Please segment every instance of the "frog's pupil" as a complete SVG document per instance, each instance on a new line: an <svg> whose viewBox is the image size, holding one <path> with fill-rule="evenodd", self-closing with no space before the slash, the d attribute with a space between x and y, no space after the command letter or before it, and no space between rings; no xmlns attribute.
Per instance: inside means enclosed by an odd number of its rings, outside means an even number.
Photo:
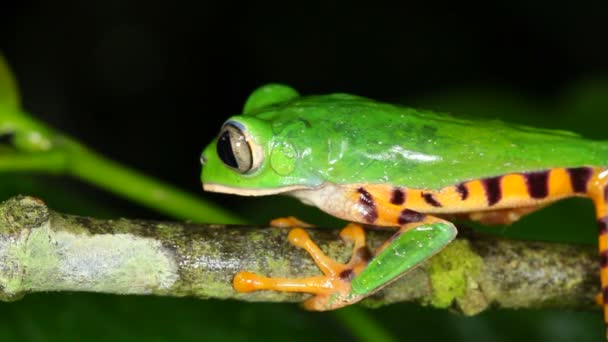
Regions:
<svg viewBox="0 0 608 342"><path fill-rule="evenodd" d="M238 165L239 166L232 149L232 144L230 140L230 133L228 130L224 130L221 134L218 140L217 147L217 152L220 159L228 166L233 168L238 169Z"/></svg>

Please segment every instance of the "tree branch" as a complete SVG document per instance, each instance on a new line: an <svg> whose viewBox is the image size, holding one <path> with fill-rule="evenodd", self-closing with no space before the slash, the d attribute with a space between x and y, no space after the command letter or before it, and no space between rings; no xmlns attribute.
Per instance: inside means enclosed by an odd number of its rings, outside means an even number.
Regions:
<svg viewBox="0 0 608 342"><path fill-rule="evenodd" d="M122 219L104 220L67 215L50 210L39 199L19 196L0 204L0 300L16 300L26 293L46 291L84 291L123 294L149 294L165 296L192 296L200 298L231 298L249 301L295 302L303 300L308 295L265 291L239 295L231 287L232 276L241 269L279 277L299 277L320 274L319 270L305 252L290 245L286 238L289 229L260 227L207 225ZM566 308L595 309L594 296L599 290L596 254L593 247L534 242L512 241L466 232L449 246L429 261L363 302L370 307L403 301L415 302L442 308L448 307L470 315L480 312L492 305L503 308ZM337 230L309 229L311 236L327 254L339 260L347 260L351 249L339 239ZM387 230L368 231L368 246L373 249L391 235Z"/></svg>

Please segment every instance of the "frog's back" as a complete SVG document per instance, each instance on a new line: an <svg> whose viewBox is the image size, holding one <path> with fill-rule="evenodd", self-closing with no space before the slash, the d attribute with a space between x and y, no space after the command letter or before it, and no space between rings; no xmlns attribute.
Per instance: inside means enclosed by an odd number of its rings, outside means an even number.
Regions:
<svg viewBox="0 0 608 342"><path fill-rule="evenodd" d="M377 102L365 98L343 94L303 97L278 106L273 110L260 114L260 118L270 120L276 134L286 134L297 147L310 149L303 161L312 176L338 184L372 183L432 189L437 189L469 180L486 178L505 174L559 168L571 168L585 166L606 166L608 159L608 143L583 139L573 133L508 124L497 121L474 121L431 112ZM291 126L297 121L301 129L284 129Z"/></svg>

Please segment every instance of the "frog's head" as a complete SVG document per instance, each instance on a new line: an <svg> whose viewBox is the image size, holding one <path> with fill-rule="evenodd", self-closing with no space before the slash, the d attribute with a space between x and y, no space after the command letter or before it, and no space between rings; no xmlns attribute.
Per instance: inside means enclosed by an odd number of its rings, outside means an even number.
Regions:
<svg viewBox="0 0 608 342"><path fill-rule="evenodd" d="M251 196L275 194L314 187L321 183L308 173L306 168L298 167L307 152L301 148L296 148L289 137L297 134L306 129L305 124L289 118L285 120L284 109L293 100L300 96L294 89L283 85L271 84L261 87L252 93L244 105L243 115L233 116L224 123L217 138L205 148L201 157L203 166L201 177L204 189L209 191Z"/></svg>

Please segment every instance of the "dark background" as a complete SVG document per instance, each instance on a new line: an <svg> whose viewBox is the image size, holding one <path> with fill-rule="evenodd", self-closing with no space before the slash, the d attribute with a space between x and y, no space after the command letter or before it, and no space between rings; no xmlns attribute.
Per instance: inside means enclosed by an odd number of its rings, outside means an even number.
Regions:
<svg viewBox="0 0 608 342"><path fill-rule="evenodd" d="M593 138L608 139L608 2L604 1L516 1L469 6L453 1L433 5L411 1L394 7L377 1L358 4L349 2L245 3L222 1L199 3L103 0L77 1L72 0L3 2L0 11L0 46L18 77L25 108L39 118L114 159L200 195L199 156L203 146L213 138L225 118L239 112L249 92L266 82L284 82L304 93L346 92L427 108L575 131ZM251 339L278 339L343 338L351 336L331 315L304 313L294 306L161 298L122 297L78 294L40 294L12 304L0 304L0 336L3 340L127 340L136 338L160 340ZM572 313L541 311L492 311L475 318L458 317L445 312L404 305L395 305L371 312L392 334L413 340L432 339L509 341L519 338L560 341L598 339L604 333L600 313ZM57 177L32 176L28 182L17 182L10 192L37 193L54 207L71 213L154 218L167 218L73 180ZM589 204L575 200L531 217L528 223L492 232L526 238L594 243L593 215ZM232 199L226 196L204 194L258 222L295 213L317 214L292 201L279 208L273 199ZM89 204L75 207L50 195L49 184ZM555 229L555 225L583 227L579 229Z"/></svg>

